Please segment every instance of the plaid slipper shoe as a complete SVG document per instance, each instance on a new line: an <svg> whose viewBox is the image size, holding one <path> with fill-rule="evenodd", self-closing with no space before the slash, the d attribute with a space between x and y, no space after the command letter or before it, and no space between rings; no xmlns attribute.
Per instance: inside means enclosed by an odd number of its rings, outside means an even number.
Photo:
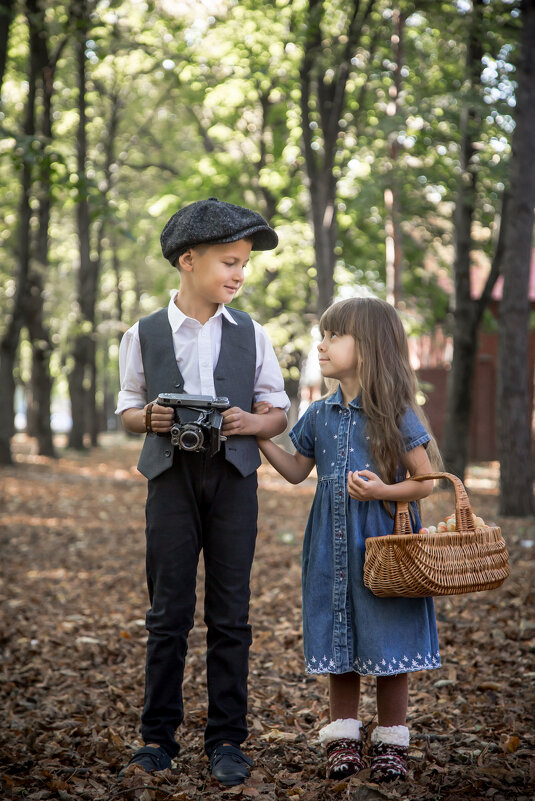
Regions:
<svg viewBox="0 0 535 801"><path fill-rule="evenodd" d="M326 772L327 778L332 779L339 780L358 772L363 769L362 752L362 740L340 739L326 743L327 759L327 765Z"/></svg>
<svg viewBox="0 0 535 801"><path fill-rule="evenodd" d="M363 767L362 754L361 721L352 718L338 719L329 723L318 732L319 743L325 747L327 753L326 778L338 780L359 772Z"/></svg>
<svg viewBox="0 0 535 801"><path fill-rule="evenodd" d="M171 759L167 753L161 747L143 746L133 756L124 768L119 773L119 780L122 780L129 773L134 772L134 768L138 768L148 773L164 770L171 767Z"/></svg>
<svg viewBox="0 0 535 801"><path fill-rule="evenodd" d="M373 731L371 736L372 746L371 754L372 758L370 778L372 782L385 783L405 778L407 771L407 760L409 744L409 729L404 726L395 726L389 727L377 726Z"/></svg>

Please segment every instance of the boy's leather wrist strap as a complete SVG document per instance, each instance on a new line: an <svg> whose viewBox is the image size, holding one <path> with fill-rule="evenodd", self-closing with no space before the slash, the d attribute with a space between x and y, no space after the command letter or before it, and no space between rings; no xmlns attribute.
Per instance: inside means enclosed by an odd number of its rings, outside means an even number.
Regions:
<svg viewBox="0 0 535 801"><path fill-rule="evenodd" d="M152 433L152 428L151 419L152 411L154 403L151 402L146 406L145 411L145 427L147 433Z"/></svg>

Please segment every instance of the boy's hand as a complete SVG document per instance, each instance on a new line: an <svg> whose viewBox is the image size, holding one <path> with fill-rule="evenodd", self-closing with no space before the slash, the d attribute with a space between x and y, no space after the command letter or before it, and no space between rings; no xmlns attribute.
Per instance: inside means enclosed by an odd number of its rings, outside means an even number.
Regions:
<svg viewBox="0 0 535 801"><path fill-rule="evenodd" d="M374 500L383 500L385 497L385 490L386 486L379 476L371 471L367 470L348 472L347 488L349 496L354 499L363 501Z"/></svg>
<svg viewBox="0 0 535 801"><path fill-rule="evenodd" d="M171 407L165 407L154 401L152 406L151 419L151 430L155 433L166 433L170 431L174 421L174 409Z"/></svg>

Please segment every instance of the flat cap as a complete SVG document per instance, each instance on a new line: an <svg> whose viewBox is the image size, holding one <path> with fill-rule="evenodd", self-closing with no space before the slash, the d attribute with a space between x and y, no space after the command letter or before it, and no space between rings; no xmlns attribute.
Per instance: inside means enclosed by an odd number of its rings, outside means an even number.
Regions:
<svg viewBox="0 0 535 801"><path fill-rule="evenodd" d="M220 244L233 242L243 238L252 238L252 250L267 250L275 248L278 243L278 236L262 216L254 211L210 197L190 204L177 211L166 223L160 238L163 256L174 265L177 258L190 248L200 244Z"/></svg>

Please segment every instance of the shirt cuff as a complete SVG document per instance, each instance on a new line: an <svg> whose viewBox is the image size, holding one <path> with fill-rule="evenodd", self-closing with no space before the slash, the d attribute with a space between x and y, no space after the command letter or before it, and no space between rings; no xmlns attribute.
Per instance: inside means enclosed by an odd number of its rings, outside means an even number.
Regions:
<svg viewBox="0 0 535 801"><path fill-rule="evenodd" d="M273 407L280 408L287 412L290 407L290 401L287 395L283 390L279 392L267 393L259 393L254 395L254 403L266 402L270 403Z"/></svg>
<svg viewBox="0 0 535 801"><path fill-rule="evenodd" d="M137 408L142 409L147 403L135 393L124 391L120 391L118 396L117 407L114 414L119 415L127 409L132 408Z"/></svg>

